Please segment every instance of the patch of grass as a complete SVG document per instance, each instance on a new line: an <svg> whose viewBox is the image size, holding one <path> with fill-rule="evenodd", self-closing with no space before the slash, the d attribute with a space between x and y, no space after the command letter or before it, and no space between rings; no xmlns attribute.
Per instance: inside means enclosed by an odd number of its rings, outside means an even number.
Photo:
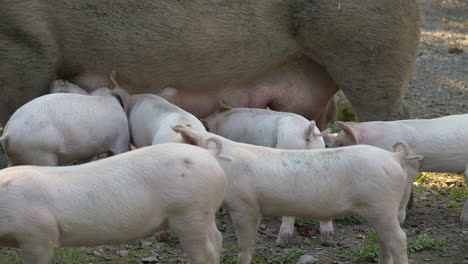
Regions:
<svg viewBox="0 0 468 264"><path fill-rule="evenodd" d="M300 224L301 225L306 225L319 226L320 224L320 222L318 221L305 218L296 218L296 223Z"/></svg>
<svg viewBox="0 0 468 264"><path fill-rule="evenodd" d="M293 251L289 250L281 256L275 258L274 257L273 262L281 263L279 264L294 263L298 260L300 256L304 254L304 252L302 251Z"/></svg>
<svg viewBox="0 0 468 264"><path fill-rule="evenodd" d="M446 252L446 240L440 240L432 239L426 234L422 234L413 241L408 241L407 246L407 250L411 253L423 251L428 250L433 250L441 252ZM366 244L363 250L356 250L358 251L350 250L345 252L346 254L351 255L361 260L366 261L373 262L379 255L380 248L377 243L378 241L377 234L372 231L368 231L368 237L372 242ZM416 234L413 232L408 232L406 236L412 236Z"/></svg>
<svg viewBox="0 0 468 264"><path fill-rule="evenodd" d="M338 218L333 221L345 224L361 224L363 222L363 218L359 216L346 216L348 217Z"/></svg>
<svg viewBox="0 0 468 264"><path fill-rule="evenodd" d="M237 256L223 256L221 262L221 263L226 264L237 264Z"/></svg>
<svg viewBox="0 0 468 264"><path fill-rule="evenodd" d="M452 208L461 208L463 205L460 203L453 200L451 200L448 202L448 206Z"/></svg>
<svg viewBox="0 0 468 264"><path fill-rule="evenodd" d="M415 190L413 190L417 193L421 193L426 189L422 186L416 186Z"/></svg>
<svg viewBox="0 0 468 264"><path fill-rule="evenodd" d="M436 197L438 198L444 195L445 194L445 190L443 189L437 189L435 196Z"/></svg>
<svg viewBox="0 0 468 264"><path fill-rule="evenodd" d="M252 259L252 263L255 264L266 264L270 263L267 259L267 258L260 256L254 256Z"/></svg>
<svg viewBox="0 0 468 264"><path fill-rule="evenodd" d="M338 133L342 131L342 129L338 127L334 121L332 122L330 122L328 126L331 130L331 133Z"/></svg>
<svg viewBox="0 0 468 264"><path fill-rule="evenodd" d="M10 250L10 252L2 252L2 254L0 256L0 263L17 264L21 264L21 255L19 251L15 250L16 251Z"/></svg>
<svg viewBox="0 0 468 264"><path fill-rule="evenodd" d="M374 244L371 244L362 250L357 251L355 255L358 258L362 260L371 261L373 261L380 256L379 255L380 248L378 245Z"/></svg>
<svg viewBox="0 0 468 264"><path fill-rule="evenodd" d="M357 120L355 114L348 108L344 108L342 111L337 114L337 120L344 121L355 121Z"/></svg>
<svg viewBox="0 0 468 264"><path fill-rule="evenodd" d="M61 260L58 262L62 263L67 264L77 264L93 262L94 258L94 256L85 252L82 250L75 248L64 248L57 250L55 253L55 259L57 260Z"/></svg>
<svg viewBox="0 0 468 264"><path fill-rule="evenodd" d="M418 174L418 178L414 181L417 182L422 182L430 176L430 173L426 172L419 172Z"/></svg>
<svg viewBox="0 0 468 264"><path fill-rule="evenodd" d="M368 233L368 237L371 241L376 242L378 242L378 238L377 234L373 231L369 231Z"/></svg>
<svg viewBox="0 0 468 264"><path fill-rule="evenodd" d="M455 198L462 199L466 199L468 196L468 189L463 187L456 187L452 189L451 196Z"/></svg>
<svg viewBox="0 0 468 264"><path fill-rule="evenodd" d="M424 234L420 236L414 241L409 241L408 244L408 251L412 253L415 252L419 252L425 250L433 250L443 252L447 251L446 250L446 244L445 240L437 240L429 238L428 234Z"/></svg>

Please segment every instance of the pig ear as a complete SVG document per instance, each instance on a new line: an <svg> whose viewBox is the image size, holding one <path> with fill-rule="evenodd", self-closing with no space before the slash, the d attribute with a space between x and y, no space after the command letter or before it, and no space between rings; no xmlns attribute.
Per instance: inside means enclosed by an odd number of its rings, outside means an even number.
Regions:
<svg viewBox="0 0 468 264"><path fill-rule="evenodd" d="M359 144L360 139L361 135L360 136L361 132L359 128L354 127L348 122L337 121L336 124L337 126L341 128L346 135L356 144Z"/></svg>
<svg viewBox="0 0 468 264"><path fill-rule="evenodd" d="M306 128L305 132L305 136L306 138L310 138L312 134L313 136L314 130L316 123L314 120L311 120L308 127Z"/></svg>
<svg viewBox="0 0 468 264"><path fill-rule="evenodd" d="M313 136L318 137L324 137L324 138L328 136L330 133L331 135L331 129L329 128L319 133L314 132L316 131L313 132Z"/></svg>
<svg viewBox="0 0 468 264"><path fill-rule="evenodd" d="M224 112L229 110L233 108L232 106L226 103L224 103L219 100L218 101L219 107L218 112Z"/></svg>
<svg viewBox="0 0 468 264"><path fill-rule="evenodd" d="M110 75L110 80L108 84L108 89L111 90L119 86L117 80L117 72L114 70L113 70Z"/></svg>
<svg viewBox="0 0 468 264"><path fill-rule="evenodd" d="M159 94L160 96L165 97L172 97L177 95L178 94L178 90L175 88L171 87L167 87L163 89L159 92Z"/></svg>
<svg viewBox="0 0 468 264"><path fill-rule="evenodd" d="M328 145L332 145L334 140L337 135L337 134L328 133L325 135L323 135L323 138L326 144L327 143Z"/></svg>
<svg viewBox="0 0 468 264"><path fill-rule="evenodd" d="M199 135L192 129L179 125L172 128L176 132L181 134L182 138L185 143L201 147L204 147L204 142L203 138Z"/></svg>

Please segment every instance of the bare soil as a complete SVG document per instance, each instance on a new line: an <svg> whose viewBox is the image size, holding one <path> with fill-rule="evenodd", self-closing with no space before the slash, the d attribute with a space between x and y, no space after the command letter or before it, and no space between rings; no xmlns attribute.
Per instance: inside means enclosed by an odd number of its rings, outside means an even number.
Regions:
<svg viewBox="0 0 468 264"><path fill-rule="evenodd" d="M423 19L420 52L406 97L409 108L414 118L432 118L451 114L468 113L468 2L460 0L419 0ZM403 227L407 234L413 252L409 253L410 263L417 264L427 263L454 264L468 263L468 226L460 223L459 219L467 191L461 174L431 173L420 182L415 183L415 206L408 212L407 219ZM356 217L345 218L335 222L335 245L328 247L321 246L316 222L302 219L297 222L295 236L286 247L275 247L274 243L280 224L280 218L267 217L262 222L257 235L254 263L295 263L302 254L310 254L319 259L319 263L371 263L376 261L375 235L365 221ZM88 248L57 249L55 263L92 263L96 264L111 263L120 264L141 263L144 258L152 257L155 263L187 263L187 259L176 238L161 243L155 235L143 240L126 244ZM235 232L227 214L221 213L217 216L218 226L224 237L223 263L236 263L237 246ZM19 263L20 250L3 248L0 252L0 263Z"/></svg>

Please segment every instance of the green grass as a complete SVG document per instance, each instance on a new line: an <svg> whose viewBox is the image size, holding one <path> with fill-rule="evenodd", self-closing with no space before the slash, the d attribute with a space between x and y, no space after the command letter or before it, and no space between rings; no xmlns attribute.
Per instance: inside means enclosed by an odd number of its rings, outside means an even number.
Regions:
<svg viewBox="0 0 468 264"><path fill-rule="evenodd" d="M423 234L414 239L408 239L407 246L408 252L412 253L424 251L428 250L432 250L442 252L446 252L446 244L445 240L438 240L430 238L427 234ZM368 234L369 241L365 244L364 249L360 250L350 250L345 252L346 254L351 255L363 261L373 262L379 255L380 248L378 244L378 238L376 233L372 231L369 231ZM408 232L407 235L409 237L416 235L414 232Z"/></svg>
<svg viewBox="0 0 468 264"><path fill-rule="evenodd" d="M358 258L362 260L368 261L372 261L377 258L378 258L379 254L380 248L378 245L374 244L371 244L362 250L357 251L355 255Z"/></svg>
<svg viewBox="0 0 468 264"><path fill-rule="evenodd" d="M420 236L414 241L409 241L407 247L409 252L413 253L414 252L418 252L426 250L433 250L443 252L447 251L446 250L446 244L445 240L437 240L429 238L428 234L424 234Z"/></svg>
<svg viewBox="0 0 468 264"><path fill-rule="evenodd" d="M427 188L425 188L422 186L416 186L415 191L417 193L421 193Z"/></svg>
<svg viewBox="0 0 468 264"><path fill-rule="evenodd" d="M0 264L21 264L21 254L19 250L9 250L9 253L11 254L6 254L6 252L2 252L0 255Z"/></svg>
<svg viewBox="0 0 468 264"><path fill-rule="evenodd" d="M363 218L359 216L346 216L348 217L338 218L333 221L340 223L353 225L357 224L361 224L363 222Z"/></svg>
<svg viewBox="0 0 468 264"><path fill-rule="evenodd" d="M448 202L448 206L451 208L459 208L463 207L462 203L457 202L453 200L451 200Z"/></svg>
<svg viewBox="0 0 468 264"><path fill-rule="evenodd" d="M430 173L426 172L419 172L418 174L418 178L414 181L417 182L422 182L430 176Z"/></svg>
<svg viewBox="0 0 468 264"><path fill-rule="evenodd" d="M465 199L468 197L468 188L460 187L456 187L452 189L451 195L452 197L464 200Z"/></svg>
<svg viewBox="0 0 468 264"><path fill-rule="evenodd" d="M89 263L95 261L95 256L91 254L87 253L82 250L75 248L63 248L55 251L55 260L59 262L59 263L68 264L74 264Z"/></svg>
<svg viewBox="0 0 468 264"><path fill-rule="evenodd" d="M285 264L290 263L295 263L300 257L300 256L304 254L304 252L302 251L293 251L289 250L286 252L281 256L274 258L273 261L275 263Z"/></svg>
<svg viewBox="0 0 468 264"><path fill-rule="evenodd" d="M342 111L337 114L337 120L348 122L346 121L356 121L357 119L355 115L352 111L353 110L347 109L349 108L344 108Z"/></svg>
<svg viewBox="0 0 468 264"><path fill-rule="evenodd" d="M296 223L298 223L300 225L319 226L320 224L320 222L318 221L305 218L296 218Z"/></svg>
<svg viewBox="0 0 468 264"><path fill-rule="evenodd" d="M342 129L338 127L334 121L330 122L328 126L331 130L331 133L337 133L341 132Z"/></svg>

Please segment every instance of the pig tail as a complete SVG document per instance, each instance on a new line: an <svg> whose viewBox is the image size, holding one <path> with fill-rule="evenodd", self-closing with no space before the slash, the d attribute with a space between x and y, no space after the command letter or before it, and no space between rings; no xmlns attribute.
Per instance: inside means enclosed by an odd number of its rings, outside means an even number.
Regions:
<svg viewBox="0 0 468 264"><path fill-rule="evenodd" d="M232 161L232 158L229 156L222 154L221 155L222 149L222 143L220 139L213 137L209 137L211 138L206 139L203 145L203 147L209 150L210 150L209 145L212 141L213 142L215 146L213 150L214 152L215 157L225 160L230 161Z"/></svg>

